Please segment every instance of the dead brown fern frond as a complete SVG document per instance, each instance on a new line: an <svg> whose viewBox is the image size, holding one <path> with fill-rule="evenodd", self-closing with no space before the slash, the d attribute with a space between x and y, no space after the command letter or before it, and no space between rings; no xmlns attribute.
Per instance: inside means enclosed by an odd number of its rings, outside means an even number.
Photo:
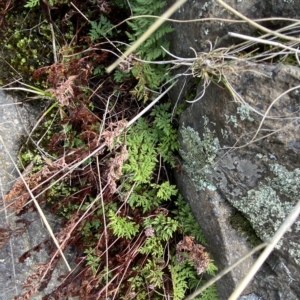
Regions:
<svg viewBox="0 0 300 300"><path fill-rule="evenodd" d="M48 267L49 267L47 263L38 263L35 267L35 273L32 274L28 276L24 284L23 283L23 288L25 291L22 295L18 295L13 298L13 300L30 300L32 296L36 293L39 288L41 283L40 279L41 279L43 274Z"/></svg>
<svg viewBox="0 0 300 300"><path fill-rule="evenodd" d="M182 252L188 253L188 258L194 265L194 267L198 275L202 274L208 267L210 262L210 258L208 252L205 251L205 247L201 245L194 242L195 237L191 236L184 236L183 240L179 242L176 246L176 252L177 252L176 256L179 262L186 260L186 256L182 254L184 253Z"/></svg>
<svg viewBox="0 0 300 300"><path fill-rule="evenodd" d="M70 102L74 97L74 90L73 88L75 84L75 80L78 76L76 75L72 75L74 76L69 76L66 80L59 83L58 82L58 87L55 89L49 89L48 91L57 98L58 102L61 107L65 106L69 106Z"/></svg>
<svg viewBox="0 0 300 300"><path fill-rule="evenodd" d="M124 146L121 146L121 152L115 155L115 157L111 158L109 161L108 166L108 170L107 179L111 194L115 193L117 189L117 185L116 181L119 179L122 174L122 168L124 163L128 158L128 152L125 144Z"/></svg>

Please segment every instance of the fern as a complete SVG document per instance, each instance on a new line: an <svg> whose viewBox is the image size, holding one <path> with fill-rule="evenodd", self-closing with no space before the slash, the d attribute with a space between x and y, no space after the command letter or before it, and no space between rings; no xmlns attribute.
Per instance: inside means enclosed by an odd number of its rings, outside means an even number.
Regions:
<svg viewBox="0 0 300 300"><path fill-rule="evenodd" d="M101 258L96 254L96 250L90 247L91 248L87 248L84 252L86 255L86 264L90 266L93 273L95 275L97 271L97 269L101 260Z"/></svg>
<svg viewBox="0 0 300 300"><path fill-rule="evenodd" d="M128 149L129 157L128 161L124 164L123 169L124 173L130 175L130 180L139 183L145 183L151 181L152 173L156 165L157 161L157 154L154 145L153 140L150 136L146 136L144 132L138 131L134 131L135 128L132 128L127 138L127 145Z"/></svg>
<svg viewBox="0 0 300 300"><path fill-rule="evenodd" d="M172 212L175 214L175 219L178 221L180 230L182 234L191 235L195 237L197 241L204 245L206 245L206 241L202 231L198 223L192 213L189 205L186 203L181 195L179 195L177 200L176 203L177 209Z"/></svg>
<svg viewBox="0 0 300 300"><path fill-rule="evenodd" d="M139 300L143 300L147 298L146 287L145 281L143 277L141 276L136 276L128 279L128 282L130 282L130 286L131 292L134 296L135 294L135 299ZM135 269L137 269L136 267Z"/></svg>
<svg viewBox="0 0 300 300"><path fill-rule="evenodd" d="M170 185L169 181L167 181L161 184L152 184L152 187L155 187L157 190L157 196L159 199L168 200L173 196L177 195L178 191L175 186L176 185Z"/></svg>
<svg viewBox="0 0 300 300"><path fill-rule="evenodd" d="M32 8L38 5L40 1L41 0L28 0L26 4L23 6L26 8Z"/></svg>
<svg viewBox="0 0 300 300"><path fill-rule="evenodd" d="M143 213L144 213L162 204L162 199L158 198L156 195L156 190L148 187L148 185L138 185L133 191L130 196L128 200L128 204L133 208L139 207L142 208Z"/></svg>
<svg viewBox="0 0 300 300"><path fill-rule="evenodd" d="M149 37L145 43L141 45L137 52L143 59L148 60L152 60L156 59L161 56L164 57L165 53L161 47L162 45L168 47L168 43L163 41L164 36L169 33L173 31L173 28L165 23L159 28ZM143 15L161 15L163 7L167 4L163 1L147 0L136 0L131 2L132 11L134 16ZM132 33L127 33L130 41L134 42L153 24L154 20L149 18L140 18L127 22L132 29Z"/></svg>
<svg viewBox="0 0 300 300"><path fill-rule="evenodd" d="M155 235L156 236L160 239L164 241L168 241L172 236L175 231L177 230L178 226L179 225L177 221L169 217L164 216L161 212L154 218L150 218L145 219L144 223L144 227L150 227L154 229Z"/></svg>
<svg viewBox="0 0 300 300"><path fill-rule="evenodd" d="M132 92L140 100L144 99L146 102L149 98L147 90L147 89L144 88L147 86L151 89L156 90L158 89L162 81L166 79L166 71L164 67L163 66L159 66L151 65L140 62L134 62L133 66L131 70L132 75L138 80L138 82L135 88Z"/></svg>
<svg viewBox="0 0 300 300"><path fill-rule="evenodd" d="M163 257L164 249L164 248L159 238L155 236L153 236L147 238L145 244L141 247L138 249L139 253L144 254L150 255L157 260L162 257Z"/></svg>
<svg viewBox="0 0 300 300"><path fill-rule="evenodd" d="M151 288L161 288L163 285L163 277L164 273L162 269L163 269L164 266L160 264L156 261L151 259L148 259L146 263L141 272L141 275L145 277L146 280L148 285L151 285Z"/></svg>
<svg viewBox="0 0 300 300"><path fill-rule="evenodd" d="M133 75L138 81L133 93L139 100L143 99L145 102L150 98L146 87L148 87L153 90L157 90L163 81L166 80L166 66L156 65L151 65L139 62L135 62L131 71ZM157 59L166 55L162 48L169 49L169 42L164 39L165 35L173 31L172 27L165 23L160 27L136 50L136 55L140 56L143 60L152 61ZM134 16L145 15L153 15L157 16L161 15L163 7L166 5L166 1L145 0L134 0L130 2L132 11ZM152 25L155 20L152 18L138 18L127 22L132 32L126 32L130 42L134 42Z"/></svg>
<svg viewBox="0 0 300 300"><path fill-rule="evenodd" d="M126 73L121 71L122 70L116 69L114 73L114 79L117 83L121 83L124 82L124 79L128 78L132 75L130 73Z"/></svg>
<svg viewBox="0 0 300 300"><path fill-rule="evenodd" d="M173 263L168 267L171 274L172 283L173 287L173 299L176 300L180 300L184 299L185 294L187 289L188 289L188 281L196 278L196 274L195 271L192 266L188 263L179 263L174 259L173 258Z"/></svg>
<svg viewBox="0 0 300 300"><path fill-rule="evenodd" d="M212 285L209 287L201 293L200 297L197 297L193 299L195 300L219 300L219 295L218 297L217 289L215 285Z"/></svg>
<svg viewBox="0 0 300 300"><path fill-rule="evenodd" d="M217 266L214 264L214 260L212 259L210 259L210 262L208 267L206 271L205 272L212 276L214 276L215 275L217 270L218 270Z"/></svg>
<svg viewBox="0 0 300 300"><path fill-rule="evenodd" d="M181 262L179 263L173 256L171 259L172 263L168 267L170 271L172 280L173 290L173 300L180 300L184 299L187 290L192 290L199 287L199 283L204 284L205 282L197 274L194 268L192 263L189 261ZM195 300L219 300L216 287L217 286L213 285L203 291L199 297L195 298Z"/></svg>
<svg viewBox="0 0 300 300"><path fill-rule="evenodd" d="M163 104L156 107L151 113L151 115L154 119L152 126L144 119L140 118L135 126L132 127L128 132L126 136L126 141L129 157L128 161L124 164L123 169L124 174L126 174L130 177L130 181L133 181L139 184L145 183L150 181L158 160L158 155L161 155L165 162L169 162L172 166L174 163L173 155L174 151L178 149L177 132L172 126L170 122L171 115L168 111L171 105L167 104ZM133 203L137 201L132 199Z"/></svg>
<svg viewBox="0 0 300 300"><path fill-rule="evenodd" d="M112 229L114 234L119 237L123 237L129 239L133 238L138 232L139 230L139 225L134 222L130 221L125 217L118 216L111 210L110 210L108 215L110 221L108 226Z"/></svg>
<svg viewBox="0 0 300 300"><path fill-rule="evenodd" d="M170 103L165 103L167 104L162 104L156 107L152 110L151 115L155 118L153 123L155 130L158 134L157 139L159 142L158 148L158 152L161 154L165 161L169 163L174 167L174 162L173 155L174 151L178 150L179 147L177 135L177 131L173 127L170 121L171 117L171 113L169 112L170 108Z"/></svg>
<svg viewBox="0 0 300 300"><path fill-rule="evenodd" d="M104 37L113 35L112 34L112 31L110 30L112 27L112 25L110 21L103 15L101 15L99 20L98 22L94 21L92 21L90 22L91 26L91 28L89 32L89 35L92 41L94 41L98 39L99 37L104 36Z"/></svg>

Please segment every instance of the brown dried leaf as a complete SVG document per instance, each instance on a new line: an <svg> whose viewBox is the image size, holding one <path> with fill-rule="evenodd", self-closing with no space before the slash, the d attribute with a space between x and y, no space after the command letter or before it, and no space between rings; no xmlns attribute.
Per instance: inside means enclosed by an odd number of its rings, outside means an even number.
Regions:
<svg viewBox="0 0 300 300"><path fill-rule="evenodd" d="M105 139L105 143L106 143L108 147L112 149L114 145L114 140L117 136L118 138L122 132L123 132L127 125L127 122L122 120L120 121L115 122L117 123L110 123L109 125L109 129L105 130L102 135Z"/></svg>
<svg viewBox="0 0 300 300"><path fill-rule="evenodd" d="M61 107L62 106L69 106L70 101L74 98L74 89L73 91L74 82L77 77L77 75L72 75L74 76L69 76L69 78L65 81L59 84L59 86L54 90L55 89L50 89L49 91L56 96Z"/></svg>
<svg viewBox="0 0 300 300"><path fill-rule="evenodd" d="M194 242L194 237L192 236L185 236L182 241L179 242L176 246L177 255L177 259L181 262L185 260L187 258L186 257L182 252L186 251L188 254L188 259L193 262L195 268L198 275L199 275L205 271L208 267L210 262L210 258L208 253L205 251L205 247L201 245Z"/></svg>
<svg viewBox="0 0 300 300"><path fill-rule="evenodd" d="M122 167L124 163L128 158L128 152L125 144L121 148L121 153L117 155L113 158L111 158L108 165L109 169L107 176L108 184L110 188L110 193L114 194L117 188L116 182L120 177L122 174Z"/></svg>

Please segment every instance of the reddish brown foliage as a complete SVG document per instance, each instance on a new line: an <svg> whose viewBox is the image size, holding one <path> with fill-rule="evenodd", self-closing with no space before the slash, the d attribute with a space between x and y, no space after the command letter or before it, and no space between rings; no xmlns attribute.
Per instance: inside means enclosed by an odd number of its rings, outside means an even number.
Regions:
<svg viewBox="0 0 300 300"><path fill-rule="evenodd" d="M205 247L201 245L194 242L194 237L190 236L185 236L182 241L179 242L176 247L177 253L177 258L180 262L186 259L182 252L188 253L188 259L192 261L196 270L198 275L202 274L208 267L210 262L209 254L205 251Z"/></svg>

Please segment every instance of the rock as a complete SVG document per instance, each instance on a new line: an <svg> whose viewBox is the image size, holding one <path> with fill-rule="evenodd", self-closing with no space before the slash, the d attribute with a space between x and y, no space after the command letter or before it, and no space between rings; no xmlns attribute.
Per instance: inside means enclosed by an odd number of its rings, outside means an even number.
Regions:
<svg viewBox="0 0 300 300"><path fill-rule="evenodd" d="M251 249L249 242L258 243L249 233L249 228L241 229L239 224L233 228L235 216L247 217L259 237L264 241L270 238L299 198L299 161L300 141L298 127L299 89L295 89L278 100L270 109L255 142L251 141L270 103L283 92L299 84L299 68L276 65L255 65L250 63L234 67L237 74L227 74L229 80L239 95L243 97L246 103L238 103L228 91L215 85L208 88L203 98L188 108L181 116L180 129L181 154L184 172L176 174L178 186L190 205L207 238L212 255L221 270ZM299 283L300 279L299 264L299 221L298 221L254 279L243 294L263 299L300 299ZM171 53L183 58L195 57L196 53L210 51L210 47L229 47L242 41L227 36L228 31L256 36L257 29L245 23L234 23L221 20L181 23L172 23L175 29L170 35ZM225 2L239 12L251 19L274 17L286 17L299 19L300 9L300 2L294 1L271 0L261 1L229 0ZM221 6L215 0L205 1L200 0L186 2L171 18L185 20L209 18L220 18L230 20L239 19ZM183 100L202 93L202 88L190 77L182 76L170 95L175 108ZM227 299L256 257L247 260L217 284L221 299ZM262 25L275 30L290 24L281 20L263 22ZM174 74L186 72L186 67L176 68ZM233 149L232 146L246 146ZM168 0L169 6L175 1ZM259 139L269 133L268 137ZM237 209L243 214L236 213Z"/></svg>
<svg viewBox="0 0 300 300"><path fill-rule="evenodd" d="M0 224L0 232L1 236L0 245L0 299L12 299L12 297L23 293L22 286L29 275L33 273L37 264L49 261L49 253L43 244L40 250L33 253L21 263L18 259L27 251L49 237L49 234L38 213L34 211L30 211L18 217L3 203L3 197L10 189L12 185L19 176L11 160L16 162L22 135L26 135L35 123L40 112L37 108L20 101L16 98L6 94L0 90L0 159L1 163L0 174L1 199ZM39 291L29 299L36 300L40 300L46 294L51 292L58 284L58 276L68 273L65 264L61 261L56 269L54 270L52 278L47 287L44 291ZM60 231L62 220L44 210L47 219L54 232ZM74 258L74 252L69 249L64 253L70 263ZM9 240L3 239L3 228L5 233L14 230L17 234L13 234Z"/></svg>
<svg viewBox="0 0 300 300"><path fill-rule="evenodd" d="M249 220L257 235L262 241L269 241L299 199L300 185L300 159L299 110L300 92L299 79L300 69L292 66L256 64L243 62L232 64L230 69L223 70L227 79L238 94L233 94L219 85L210 85L206 90L204 97L187 108L181 115L179 132L180 136L180 151L184 172L176 174L179 189L190 204L195 215L203 230L209 245L209 249L219 269L224 269L250 250L250 246L245 235L231 226L230 219L236 208ZM254 293L263 299L300 299L300 241L299 237L300 223L299 218L290 231L286 233L267 262L244 293L244 295ZM254 257L246 260L226 277L221 279L217 286L221 299L227 299L235 287L237 282L242 278L253 263ZM201 90L203 85L199 84L197 95ZM259 126L264 117L261 129ZM291 88L289 93L283 93Z"/></svg>
<svg viewBox="0 0 300 300"><path fill-rule="evenodd" d="M171 19L182 20L189 20L209 18L218 18L223 20L188 22L180 23L172 22L172 26L176 29L170 35L171 49L174 54L183 57L194 57L194 52L189 48L191 47L198 52L209 50L209 45L205 42L208 40L214 44L217 39L219 40L218 46L230 46L234 44L234 40L226 35L230 32L242 33L250 36L258 30L244 22L228 22L231 20L241 20L232 13L228 11L215 0L199 0L197 1L188 1L172 15ZM298 1L286 0L267 0L263 1L255 0L248 1L242 0L227 0L226 3L240 13L251 19L257 19L275 17L282 17L299 19L300 15L300 4ZM272 27L275 29L287 25L287 22L279 21L268 22L259 23L265 26ZM173 4L175 0L166 0L169 6Z"/></svg>
<svg viewBox="0 0 300 300"><path fill-rule="evenodd" d="M223 20L188 22L181 23L171 22L175 30L172 33L168 34L170 42L170 51L177 56L184 58L196 57L193 49L197 52L209 52L210 46L206 41L210 41L214 47L227 47L241 42L241 40L234 39L228 36L228 32L234 32L246 35L253 35L257 36L257 29L244 22L233 23L224 20L241 20L229 12L215 0L211 0L207 1L203 0L192 1L188 1L170 17L173 19L180 20L189 20L209 18L218 18ZM300 2L289 0L246 0L225 0L226 3L240 13L251 19L257 19L275 17L282 17L299 19L300 15ZM184 95L184 85L190 86L194 84L184 76L179 80L179 84L171 90L171 98L174 103ZM280 21L269 21L260 23L260 24L271 29L278 29L291 23ZM186 71L182 67L176 70L176 74ZM176 2L173 0L166 0L169 6Z"/></svg>

